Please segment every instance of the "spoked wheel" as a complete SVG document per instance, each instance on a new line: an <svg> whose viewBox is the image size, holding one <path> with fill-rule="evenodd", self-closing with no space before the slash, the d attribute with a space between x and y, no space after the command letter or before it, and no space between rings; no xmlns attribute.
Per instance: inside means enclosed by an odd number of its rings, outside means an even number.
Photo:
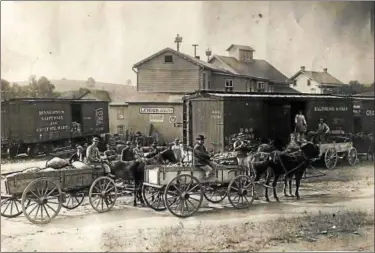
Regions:
<svg viewBox="0 0 375 253"><path fill-rule="evenodd" d="M8 197L10 196L5 197L1 196L1 216L9 218L13 218L18 216L22 214L22 210L21 201L18 199L12 196Z"/></svg>
<svg viewBox="0 0 375 253"><path fill-rule="evenodd" d="M227 190L220 185L221 184L213 183L208 183L208 184L204 186L204 190L203 193L206 200L212 203L219 203L225 199L227 195Z"/></svg>
<svg viewBox="0 0 375 253"><path fill-rule="evenodd" d="M335 168L336 165L338 160L338 156L336 150L333 148L329 148L325 153L324 159L325 165L327 169L331 169Z"/></svg>
<svg viewBox="0 0 375 253"><path fill-rule="evenodd" d="M61 198L62 194L60 187L54 182L48 179L44 178L40 178L31 182L26 188L23 193L21 201L22 206L22 210L27 219L31 222L37 224L44 224L48 223L57 216L60 211L62 206L61 202Z"/></svg>
<svg viewBox="0 0 375 253"><path fill-rule="evenodd" d="M117 189L114 181L108 177L104 176L96 179L92 184L89 191L89 201L94 210L100 213L106 212L113 208L117 199Z"/></svg>
<svg viewBox="0 0 375 253"><path fill-rule="evenodd" d="M62 204L63 207L69 210L72 210L76 208L81 205L85 197L84 193L66 193L65 196L65 200Z"/></svg>
<svg viewBox="0 0 375 253"><path fill-rule="evenodd" d="M203 200L203 189L197 178L187 174L179 175L171 180L166 187L164 194L164 202L168 210L174 215L181 218L189 217L199 210Z"/></svg>
<svg viewBox="0 0 375 253"><path fill-rule="evenodd" d="M254 189L255 189L252 177L250 177L245 175L241 175L232 179L228 187L228 198L232 206L238 209L243 209L248 207L253 203L255 195Z"/></svg>
<svg viewBox="0 0 375 253"><path fill-rule="evenodd" d="M160 189L143 184L142 188L142 192L143 198L147 205L148 206L154 210L157 211L162 211L166 210L163 197L163 191Z"/></svg>
<svg viewBox="0 0 375 253"><path fill-rule="evenodd" d="M354 166L356 164L357 160L357 152L356 148L352 147L348 152L347 156L348 162L350 166Z"/></svg>

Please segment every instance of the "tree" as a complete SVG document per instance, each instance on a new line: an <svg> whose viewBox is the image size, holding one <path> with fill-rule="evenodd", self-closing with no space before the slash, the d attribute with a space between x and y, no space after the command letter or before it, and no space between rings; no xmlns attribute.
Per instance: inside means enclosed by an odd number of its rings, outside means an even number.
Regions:
<svg viewBox="0 0 375 253"><path fill-rule="evenodd" d="M89 77L87 81L86 80L86 85L89 87L94 87L96 83L95 79L93 77Z"/></svg>
<svg viewBox="0 0 375 253"><path fill-rule="evenodd" d="M11 86L9 82L7 80L3 79L1 79L1 97L3 101L3 99L6 100L10 98L10 96Z"/></svg>
<svg viewBox="0 0 375 253"><path fill-rule="evenodd" d="M55 91L54 93L55 86L45 77L43 76L38 79L37 84L38 97L54 97L55 95Z"/></svg>

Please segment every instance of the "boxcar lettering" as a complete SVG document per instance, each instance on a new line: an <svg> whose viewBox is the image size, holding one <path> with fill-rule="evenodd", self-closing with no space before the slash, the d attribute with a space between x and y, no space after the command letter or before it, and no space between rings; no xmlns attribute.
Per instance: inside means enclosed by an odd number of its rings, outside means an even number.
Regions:
<svg viewBox="0 0 375 253"><path fill-rule="evenodd" d="M374 110L366 110L366 116L374 116L375 114L374 115Z"/></svg>
<svg viewBox="0 0 375 253"><path fill-rule="evenodd" d="M314 107L314 111L322 112L325 111L347 111L348 109L348 107L342 106L336 107L330 106L332 107Z"/></svg>
<svg viewBox="0 0 375 253"><path fill-rule="evenodd" d="M96 126L101 125L102 125L104 121L104 117L103 108L99 108L95 110L95 118Z"/></svg>

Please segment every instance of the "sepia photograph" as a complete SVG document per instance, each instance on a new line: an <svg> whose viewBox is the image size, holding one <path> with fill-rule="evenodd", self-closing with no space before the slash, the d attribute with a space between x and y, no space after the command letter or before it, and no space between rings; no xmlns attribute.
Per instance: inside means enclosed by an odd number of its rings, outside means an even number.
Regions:
<svg viewBox="0 0 375 253"><path fill-rule="evenodd" d="M373 1L123 1L1 1L1 252L249 252L374 251L374 109L375 105L374 84L374 19L375 5Z"/></svg>

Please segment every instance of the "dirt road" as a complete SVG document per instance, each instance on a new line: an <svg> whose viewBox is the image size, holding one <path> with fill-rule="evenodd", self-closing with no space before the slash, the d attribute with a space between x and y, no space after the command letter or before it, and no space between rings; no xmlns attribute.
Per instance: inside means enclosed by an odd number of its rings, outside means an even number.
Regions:
<svg viewBox="0 0 375 253"><path fill-rule="evenodd" d="M326 177L308 179L302 182L301 201L290 198L282 197L280 203L273 202L267 203L262 200L255 201L248 210L235 210L226 203L215 205L205 203L203 208L193 218L179 219L167 212L155 212L147 208L134 208L126 204L130 203L131 199L121 198L112 212L97 214L87 203L72 211L63 210L58 217L49 224L42 226L32 224L22 215L13 219L1 218L1 251L146 251L264 251L331 250L374 250L374 222L373 218L374 208L374 164L362 164L352 168L344 167L329 171Z"/></svg>

